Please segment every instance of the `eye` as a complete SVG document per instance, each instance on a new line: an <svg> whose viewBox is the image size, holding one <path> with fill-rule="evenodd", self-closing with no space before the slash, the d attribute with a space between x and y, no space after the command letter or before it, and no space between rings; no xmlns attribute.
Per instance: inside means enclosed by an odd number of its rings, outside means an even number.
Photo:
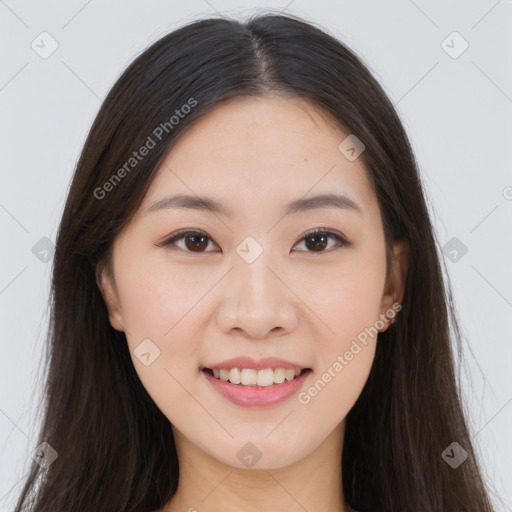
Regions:
<svg viewBox="0 0 512 512"><path fill-rule="evenodd" d="M209 242L214 243L206 233L196 230L185 230L176 233L159 245L161 247L169 246L174 244L185 251L194 253L215 252L215 251L205 251L209 244ZM335 241L341 246L350 246L352 244L344 239L341 235L336 232L326 229L316 229L308 233L301 238L300 242L305 244L309 252L328 252L324 250L329 244L329 239ZM184 245L181 246L176 243L184 241ZM332 249L332 244L329 248Z"/></svg>
<svg viewBox="0 0 512 512"><path fill-rule="evenodd" d="M208 240L210 240L209 236L204 233L205 232L194 230L187 230L185 231L181 231L175 234L161 244L162 247L167 246L174 244L178 241L185 240L185 247L179 247L184 250L190 252L195 252L199 253L204 252L213 252L201 250L208 246Z"/></svg>
<svg viewBox="0 0 512 512"><path fill-rule="evenodd" d="M329 252L324 250L329 244L329 239L334 240L341 246L349 246L352 244L347 241L338 233L327 229L316 229L313 231L308 233L301 238L300 242L305 244L307 248L312 250L307 252ZM328 248L332 249L332 245Z"/></svg>

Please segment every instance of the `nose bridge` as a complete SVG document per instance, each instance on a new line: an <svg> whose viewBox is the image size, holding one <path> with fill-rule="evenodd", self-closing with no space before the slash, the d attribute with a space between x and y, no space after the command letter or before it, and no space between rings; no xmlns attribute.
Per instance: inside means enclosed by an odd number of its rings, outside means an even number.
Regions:
<svg viewBox="0 0 512 512"><path fill-rule="evenodd" d="M279 275L278 263L269 250L264 249L262 245L249 237L236 248L237 254L234 255L232 271L228 275L227 292L224 296L220 311L219 320L220 326L226 333L234 329L241 329L253 337L263 337L273 330L292 330L297 318L291 298L292 295L283 282L275 274Z"/></svg>
<svg viewBox="0 0 512 512"><path fill-rule="evenodd" d="M243 241L237 248L237 254L234 264L234 273L233 278L238 292L236 297L244 304L260 307L264 304L270 306L278 297L282 291L278 289L278 281L274 273L269 269L276 266L275 261L271 262L271 251L263 248L262 244L253 240Z"/></svg>

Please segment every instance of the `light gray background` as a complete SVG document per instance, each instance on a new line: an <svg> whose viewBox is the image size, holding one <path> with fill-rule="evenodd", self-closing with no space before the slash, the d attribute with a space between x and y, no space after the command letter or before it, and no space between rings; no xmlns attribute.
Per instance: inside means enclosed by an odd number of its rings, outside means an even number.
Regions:
<svg viewBox="0 0 512 512"><path fill-rule="evenodd" d="M411 139L422 171L440 246L456 236L469 251L455 262L445 259L467 343L464 350L468 368L462 371L461 385L474 441L488 481L505 503L496 509L512 511L512 396L511 375L512 287L511 258L512 178L511 170L512 94L512 0L453 1L397 0L390 2L309 1L299 0L259 3L251 1L219 0L102 2L98 0L37 2L0 0L0 30L2 63L0 67L1 170L0 187L1 264L0 271L0 306L2 337L0 364L0 511L11 511L34 447L38 419L33 411L42 385L37 379L47 321L47 305L51 260L45 263L42 249L37 257L32 248L45 236L53 242L74 167L86 135L103 98L126 65L147 46L171 30L191 20L221 13L240 18L253 11L284 10L314 21L348 44L370 67L396 105ZM45 60L31 48L31 44L50 49L50 40L39 35L45 30L58 42L58 49ZM470 45L457 59L449 56L463 48L452 32L457 31Z"/></svg>

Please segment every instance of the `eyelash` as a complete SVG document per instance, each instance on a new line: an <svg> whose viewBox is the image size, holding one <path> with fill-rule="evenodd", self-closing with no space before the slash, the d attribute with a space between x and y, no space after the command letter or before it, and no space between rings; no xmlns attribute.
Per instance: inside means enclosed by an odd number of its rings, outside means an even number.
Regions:
<svg viewBox="0 0 512 512"><path fill-rule="evenodd" d="M318 228L309 232L308 232L299 239L298 242L302 242L307 238L313 235L317 235L321 234L336 240L340 245L336 248L347 247L353 244L347 241L338 233L328 229ZM169 238L160 244L159 247L167 247L179 240L186 238L189 236L205 236L209 241L214 242L205 232L198 230L183 230L174 234ZM300 252L308 252L312 254L317 254L328 253L332 251L332 247L331 249L319 251L318 252L305 250ZM181 249L184 251L191 254L202 254L215 251L202 251L196 252L185 249Z"/></svg>

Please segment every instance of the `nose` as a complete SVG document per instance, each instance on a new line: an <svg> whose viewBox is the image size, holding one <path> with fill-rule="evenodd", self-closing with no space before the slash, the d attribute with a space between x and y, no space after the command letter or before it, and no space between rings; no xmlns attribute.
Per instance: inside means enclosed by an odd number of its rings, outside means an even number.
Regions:
<svg viewBox="0 0 512 512"><path fill-rule="evenodd" d="M294 330L297 326L299 317L297 304L299 300L290 288L286 278L267 257L265 251L251 264L238 257L234 259L233 267L221 284L221 299L217 313L217 322L220 329L225 333L242 335L248 338L259 339L283 335Z"/></svg>

